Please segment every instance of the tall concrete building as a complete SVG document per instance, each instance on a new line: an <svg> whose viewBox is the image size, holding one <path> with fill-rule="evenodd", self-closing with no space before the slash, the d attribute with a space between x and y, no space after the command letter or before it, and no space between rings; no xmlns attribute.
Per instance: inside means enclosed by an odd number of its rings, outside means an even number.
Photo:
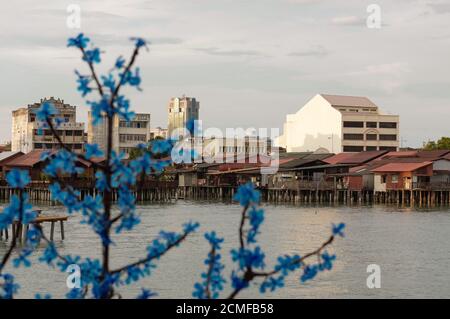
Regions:
<svg viewBox="0 0 450 319"><path fill-rule="evenodd" d="M180 128L184 128L189 120L199 120L199 111L200 103L194 98L188 97L184 96L180 98L171 98L168 105L168 129L169 137L173 131Z"/></svg>
<svg viewBox="0 0 450 319"><path fill-rule="evenodd" d="M387 114L381 111L378 106L366 97L347 96L318 94L303 106L297 113L287 115L282 135L277 139L277 146L285 147L288 152L314 151L322 149L332 153L370 151L377 150L399 150L399 116Z"/></svg>
<svg viewBox="0 0 450 319"><path fill-rule="evenodd" d="M138 113L132 121L128 122L115 116L113 120L113 150L127 154L139 144L148 142L151 137L150 118L151 118L150 114L142 113ZM99 145L101 149L105 151L107 147L107 139L108 125L106 117L99 124L94 126L92 123L91 112L88 112L88 143L95 143Z"/></svg>
<svg viewBox="0 0 450 319"><path fill-rule="evenodd" d="M71 149L76 152L82 152L85 141L85 137L84 132L85 128L85 124L76 121L76 107L65 103L63 99L57 99L52 97L42 99L38 103L30 104L26 107L20 108L12 112L12 131L11 150L27 153L33 150L50 149L58 149L60 145L49 129L44 129L40 135L38 124L36 120L36 112L45 101L53 104L59 112L58 116L64 120L62 124L58 127L57 131L62 141Z"/></svg>

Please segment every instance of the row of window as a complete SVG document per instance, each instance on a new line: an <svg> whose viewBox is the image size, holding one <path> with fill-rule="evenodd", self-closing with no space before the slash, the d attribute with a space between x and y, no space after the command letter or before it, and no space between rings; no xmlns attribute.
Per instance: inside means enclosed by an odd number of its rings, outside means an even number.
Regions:
<svg viewBox="0 0 450 319"><path fill-rule="evenodd" d="M84 132L83 130L56 130L57 134L60 136L83 136ZM33 134L38 136L42 135L47 136L53 136L53 134L51 130L47 129L42 131L40 135L37 129L33 129Z"/></svg>
<svg viewBox="0 0 450 319"><path fill-rule="evenodd" d="M396 122L372 122L352 121L344 121L343 126L346 128L365 128L363 127L370 128L390 128L394 129L398 127Z"/></svg>
<svg viewBox="0 0 450 319"><path fill-rule="evenodd" d="M119 141L122 142L146 142L147 136L146 134L120 134L119 137Z"/></svg>
<svg viewBox="0 0 450 319"><path fill-rule="evenodd" d="M119 127L130 128L147 128L147 123L149 122L141 121L134 121L128 122L124 121L120 121L119 123Z"/></svg>
<svg viewBox="0 0 450 319"><path fill-rule="evenodd" d="M379 136L376 134L366 134L366 140L373 141L379 140L384 141L396 141L397 139L397 135L395 134L380 134ZM343 136L344 140L364 140L364 134L344 134Z"/></svg>
<svg viewBox="0 0 450 319"><path fill-rule="evenodd" d="M381 147L373 146L365 146L367 147L361 146L344 146L343 149L344 152L353 152L372 151L378 151L376 150L385 151L397 151L397 149L396 147L388 146L379 146Z"/></svg>
<svg viewBox="0 0 450 319"><path fill-rule="evenodd" d="M265 153L266 149L266 147L249 146L250 147L236 146L223 146L222 148L222 152L225 153L234 153L232 152L239 153L244 153L242 152L249 153L261 153L259 154Z"/></svg>

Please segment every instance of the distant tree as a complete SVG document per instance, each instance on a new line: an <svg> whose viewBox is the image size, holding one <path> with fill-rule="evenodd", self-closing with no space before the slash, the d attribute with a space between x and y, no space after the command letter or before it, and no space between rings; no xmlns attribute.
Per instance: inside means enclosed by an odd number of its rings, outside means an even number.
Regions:
<svg viewBox="0 0 450 319"><path fill-rule="evenodd" d="M429 141L426 143L424 143L424 145L423 149L426 150L450 150L450 137L442 137L437 141Z"/></svg>

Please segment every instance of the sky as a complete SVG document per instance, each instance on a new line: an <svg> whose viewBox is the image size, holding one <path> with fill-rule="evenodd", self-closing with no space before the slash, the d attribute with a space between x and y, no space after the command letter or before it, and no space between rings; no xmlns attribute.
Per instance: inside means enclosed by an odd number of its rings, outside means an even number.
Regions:
<svg viewBox="0 0 450 319"><path fill-rule="evenodd" d="M83 32L102 48L102 71L108 71L118 55L128 56L133 48L129 37L140 36L151 42L149 52L143 52L138 61L143 79L142 92L128 91L133 110L152 114L151 126L167 126L167 103L172 96L195 96L200 102L200 115L204 127L282 128L287 114L294 113L317 93L367 96L387 113L399 114L402 146L419 147L424 141L450 135L450 0L398 0L394 1L358 0L76 0L15 0L2 3L0 14L0 109L0 143L11 139L11 111L51 96L64 99L67 103L78 106L78 121L86 121L88 107L76 91L74 70L87 71L75 49L66 47L67 38ZM81 29L72 29L67 26L67 8L72 3L81 7ZM368 28L366 22L368 15L367 6L375 2L381 8L381 28Z"/></svg>

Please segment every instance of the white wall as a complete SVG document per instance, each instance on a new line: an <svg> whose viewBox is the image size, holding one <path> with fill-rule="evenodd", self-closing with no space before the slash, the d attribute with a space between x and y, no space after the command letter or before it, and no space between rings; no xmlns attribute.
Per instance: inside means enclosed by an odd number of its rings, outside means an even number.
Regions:
<svg viewBox="0 0 450 319"><path fill-rule="evenodd" d="M296 113L287 115L286 122L284 126L284 135L277 140L285 145L279 145L286 147L288 152L314 151L320 148L324 148L333 153L338 153L342 151L342 144L341 140L342 134L342 114L334 108L320 95L316 95Z"/></svg>

